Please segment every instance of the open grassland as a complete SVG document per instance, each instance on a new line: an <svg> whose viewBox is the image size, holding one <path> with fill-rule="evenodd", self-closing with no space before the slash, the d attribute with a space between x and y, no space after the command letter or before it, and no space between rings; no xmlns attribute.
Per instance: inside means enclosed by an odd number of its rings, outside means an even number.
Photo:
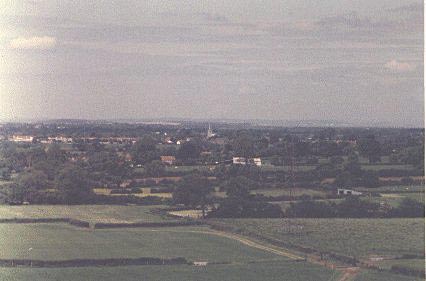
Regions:
<svg viewBox="0 0 426 281"><path fill-rule="evenodd" d="M91 259L152 257L165 258L184 257L190 260L200 260L212 262L245 262L261 260L288 259L256 248L249 247L233 239L208 233L209 229L205 227L144 228L96 229L83 229L63 224L40 224L0 224L0 258L7 259L30 259L61 260L81 258Z"/></svg>
<svg viewBox="0 0 426 281"><path fill-rule="evenodd" d="M157 209L166 207L164 206L135 206L113 205L34 205L18 206L0 205L0 219L27 218L69 218L87 221L93 223L101 222L112 223L148 222L154 222L169 221L173 219L161 215L156 212Z"/></svg>
<svg viewBox="0 0 426 281"><path fill-rule="evenodd" d="M334 276L338 276L337 272L326 268L301 261L295 261L273 253L244 244L228 237L215 235L206 227L182 227L157 229L153 228L93 230L77 228L64 224L0 224L0 258L5 259L15 258L28 259L59 260L81 258L118 258L157 257L161 258L184 257L190 261L206 261L219 264L210 264L205 267L196 267L188 265L144 266L95 267L63 268L0 268L0 280L29 280L34 281L69 280L186 280L283 280L296 281L300 280L325 281Z"/></svg>
<svg viewBox="0 0 426 281"><path fill-rule="evenodd" d="M425 269L425 260L423 259L398 259L394 260L384 260L379 262L378 265L382 268L389 269L394 265L403 266L407 268L417 269L420 270Z"/></svg>
<svg viewBox="0 0 426 281"><path fill-rule="evenodd" d="M118 280L129 281L138 281L142 280L157 281L215 281L219 280L234 281L257 281L261 280L268 281L279 281L283 280L290 281L323 281L334 280L332 271L323 267L298 262L278 261L273 262L246 264L239 263L223 265L209 265L206 267L196 267L187 265L179 266L138 266L116 267L111 268L103 267L47 269L41 268L2 268L0 271L0 280L11 281L19 280L22 281L82 281L93 280L114 281Z"/></svg>
<svg viewBox="0 0 426 281"><path fill-rule="evenodd" d="M423 255L425 243L424 240L424 219L420 218L412 219L405 218L403 219L228 219L212 220L214 222L232 227L243 233L259 235L266 238L270 238L323 251L328 251L340 254L352 256L359 258L366 258L372 255L399 255L408 254Z"/></svg>
<svg viewBox="0 0 426 281"><path fill-rule="evenodd" d="M389 193L409 193L416 192L418 193L425 192L425 186L423 185L397 185L393 186L382 186L375 188L366 188L360 187L354 188L355 190L363 192L368 192Z"/></svg>
<svg viewBox="0 0 426 281"><path fill-rule="evenodd" d="M317 190L305 188L291 188L293 189L285 188L272 188L270 189L261 189L253 190L252 193L255 194L261 194L265 196L270 196L274 197L279 196L298 196L307 195L312 196L325 197L327 193L321 190Z"/></svg>
<svg viewBox="0 0 426 281"><path fill-rule="evenodd" d="M381 272L370 270L363 270L358 273L355 277L353 281L421 281L425 279L421 278L415 277L401 275L399 274L394 274L385 272Z"/></svg>
<svg viewBox="0 0 426 281"><path fill-rule="evenodd" d="M408 198L424 203L425 201L425 194L423 193L384 193L379 197L363 197L363 200L370 201L370 202L387 204L392 207L398 207L404 198Z"/></svg>

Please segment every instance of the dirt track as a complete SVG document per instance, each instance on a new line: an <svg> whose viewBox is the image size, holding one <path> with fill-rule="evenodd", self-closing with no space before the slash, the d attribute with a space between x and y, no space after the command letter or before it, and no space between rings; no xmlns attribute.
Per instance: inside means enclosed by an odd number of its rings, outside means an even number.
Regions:
<svg viewBox="0 0 426 281"><path fill-rule="evenodd" d="M250 247L262 250L282 256L295 260L303 260L304 257L295 254L288 251L284 249L278 249L263 245L259 243L241 236L235 234L229 233L213 230L209 231L187 230L150 230L153 231L162 231L177 232L196 233L200 233L219 236L228 238L239 242Z"/></svg>

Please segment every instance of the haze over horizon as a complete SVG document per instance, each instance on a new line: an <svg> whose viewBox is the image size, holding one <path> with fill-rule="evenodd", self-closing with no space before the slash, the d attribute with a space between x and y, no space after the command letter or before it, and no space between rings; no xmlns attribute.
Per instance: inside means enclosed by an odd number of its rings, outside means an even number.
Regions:
<svg viewBox="0 0 426 281"><path fill-rule="evenodd" d="M341 0L321 1L304 0L268 1L241 0L231 1L120 1L120 4L100 1L21 0L0 2L0 119L142 119L175 118L189 119L336 120L357 125L383 123L395 126L424 127L423 46L423 2L394 0L360 1Z"/></svg>

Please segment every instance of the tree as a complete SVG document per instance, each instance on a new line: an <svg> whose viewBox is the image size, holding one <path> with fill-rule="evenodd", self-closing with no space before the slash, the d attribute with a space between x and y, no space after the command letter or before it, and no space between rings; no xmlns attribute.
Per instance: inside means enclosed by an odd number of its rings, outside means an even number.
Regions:
<svg viewBox="0 0 426 281"><path fill-rule="evenodd" d="M189 163L194 162L195 159L199 158L200 152L201 152L201 148L196 142L192 141L187 141L189 142L184 142L179 148L177 152L177 158L181 160L185 163Z"/></svg>
<svg viewBox="0 0 426 281"><path fill-rule="evenodd" d="M252 138L246 135L241 135L235 139L232 145L234 151L236 156L248 158L253 157L255 153L254 142L253 144Z"/></svg>
<svg viewBox="0 0 426 281"><path fill-rule="evenodd" d="M93 193L90 185L88 173L83 169L76 165L69 165L62 169L59 173L55 180L55 185L58 190L61 194L64 202L69 204L82 203L87 201Z"/></svg>
<svg viewBox="0 0 426 281"><path fill-rule="evenodd" d="M243 176L236 176L238 177L233 177L225 183L224 188L228 197L243 198L248 198L250 194L250 188L252 188L255 184L254 182Z"/></svg>
<svg viewBox="0 0 426 281"><path fill-rule="evenodd" d="M195 208L200 207L202 211L204 219L207 205L208 205L210 200L209 196L213 189L212 188L207 178L202 176L198 174L192 174L182 178L177 187L173 193L173 202L176 204L182 204L186 206L191 208Z"/></svg>
<svg viewBox="0 0 426 281"><path fill-rule="evenodd" d="M150 163L146 164L144 167L145 174L148 176L155 177L159 177L164 174L165 170L165 166L164 165L161 161L157 160L155 160Z"/></svg>
<svg viewBox="0 0 426 281"><path fill-rule="evenodd" d="M91 155L90 156L87 162L87 169L90 174L91 178L97 182L102 185L109 185L118 186L119 184L128 173L128 165L125 165L124 161L122 161L114 151L103 151L101 152L96 152Z"/></svg>
<svg viewBox="0 0 426 281"><path fill-rule="evenodd" d="M138 164L145 164L157 159L158 159L158 153L155 140L152 137L146 136L142 138L142 139L135 143L133 147L131 152L134 162Z"/></svg>
<svg viewBox="0 0 426 281"><path fill-rule="evenodd" d="M40 190L47 188L48 182L47 176L41 171L34 170L29 172L24 172L20 174L16 181L17 189L22 195L22 200L32 202L34 198Z"/></svg>
<svg viewBox="0 0 426 281"><path fill-rule="evenodd" d="M358 145L359 151L363 156L368 157L370 163L375 163L380 161L381 145L375 138L374 136L368 136L368 137L361 140L360 140Z"/></svg>

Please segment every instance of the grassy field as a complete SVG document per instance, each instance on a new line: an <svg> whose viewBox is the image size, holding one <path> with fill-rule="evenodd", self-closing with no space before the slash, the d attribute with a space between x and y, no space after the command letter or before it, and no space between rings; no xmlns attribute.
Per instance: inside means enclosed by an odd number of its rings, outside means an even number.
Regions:
<svg viewBox="0 0 426 281"><path fill-rule="evenodd" d="M371 271L367 270L363 270L357 275L353 281L420 281L425 279L396 274L393 274L385 272Z"/></svg>
<svg viewBox="0 0 426 281"><path fill-rule="evenodd" d="M53 218L64 217L88 221L93 223L100 222L118 223L131 222L157 222L165 220L170 220L172 219L152 212L159 208L163 208L166 206L134 206L112 205L72 205L68 206L64 205L36 205L18 206L0 205L0 219L7 218Z"/></svg>
<svg viewBox="0 0 426 281"><path fill-rule="evenodd" d="M11 258L57 260L79 258L115 258L158 257L168 258L175 257L184 257L190 261L199 260L225 264L212 264L205 267L196 267L187 265L171 266L132 266L112 267L60 268L0 268L0 280L29 280L33 281L68 280L228 280L281 280L284 275L288 281L309 280L328 280L337 273L323 267L303 262L297 262L275 254L247 246L235 240L210 234L208 227L140 228L106 229L102 230L87 230L70 226L66 224L12 224L2 223L0 227L0 258Z"/></svg>
<svg viewBox="0 0 426 281"><path fill-rule="evenodd" d="M268 281L280 281L284 280L289 281L327 281L332 280L333 272L323 267L294 262L280 261L265 263L218 265L210 265L206 267L180 266L129 266L125 267L101 268L97 267L83 268L39 269L35 268L30 269L26 268L2 268L0 271L0 280L9 281L13 281L17 280L24 281L84 281L91 280L114 281L118 280L129 281L138 281L142 280L157 281L215 281L219 280L234 281L257 281L261 280Z"/></svg>
<svg viewBox="0 0 426 281"><path fill-rule="evenodd" d="M379 197L363 197L363 200L367 200L371 202L380 203L384 203L389 205L393 207L398 207L403 199L405 198L409 198L423 203L425 202L425 194L423 193L384 193Z"/></svg>
<svg viewBox="0 0 426 281"><path fill-rule="evenodd" d="M324 251L331 251L337 253L363 258L373 255L395 255L410 254L423 255L425 243L424 240L424 219L223 219L214 221L234 227L246 232L256 233L262 236L272 238L299 245L302 245Z"/></svg>
<svg viewBox="0 0 426 281"><path fill-rule="evenodd" d="M404 193L419 192L423 192L423 194L425 190L425 186L421 185L416 185L412 186L408 185L397 185L393 186L382 186L375 188L368 188L358 187L354 188L355 190L363 192L375 192L382 193L380 192L391 193Z"/></svg>
<svg viewBox="0 0 426 281"><path fill-rule="evenodd" d="M255 194L261 194L265 196L274 196L272 197L281 196L291 196L289 195L298 196L306 195L324 197L327 195L324 191L304 188L294 188L290 190L289 188L276 188L272 189L261 189L253 190L252 193Z"/></svg>
<svg viewBox="0 0 426 281"><path fill-rule="evenodd" d="M423 259L398 259L396 260L384 260L378 263L379 266L386 269L390 269L392 267L390 266L396 265L403 266L409 268L417 269L422 270L420 269L425 269L425 260Z"/></svg>
<svg viewBox="0 0 426 281"><path fill-rule="evenodd" d="M0 225L0 258L24 258L57 260L62 259L87 258L117 258L156 257L168 258L175 257L184 257L190 260L203 260L213 262L245 262L258 260L287 259L271 253L246 246L237 241L207 233L208 227L143 228L98 229L94 230L81 229L65 224L53 224L49 223L43 224L9 224L5 223Z"/></svg>

